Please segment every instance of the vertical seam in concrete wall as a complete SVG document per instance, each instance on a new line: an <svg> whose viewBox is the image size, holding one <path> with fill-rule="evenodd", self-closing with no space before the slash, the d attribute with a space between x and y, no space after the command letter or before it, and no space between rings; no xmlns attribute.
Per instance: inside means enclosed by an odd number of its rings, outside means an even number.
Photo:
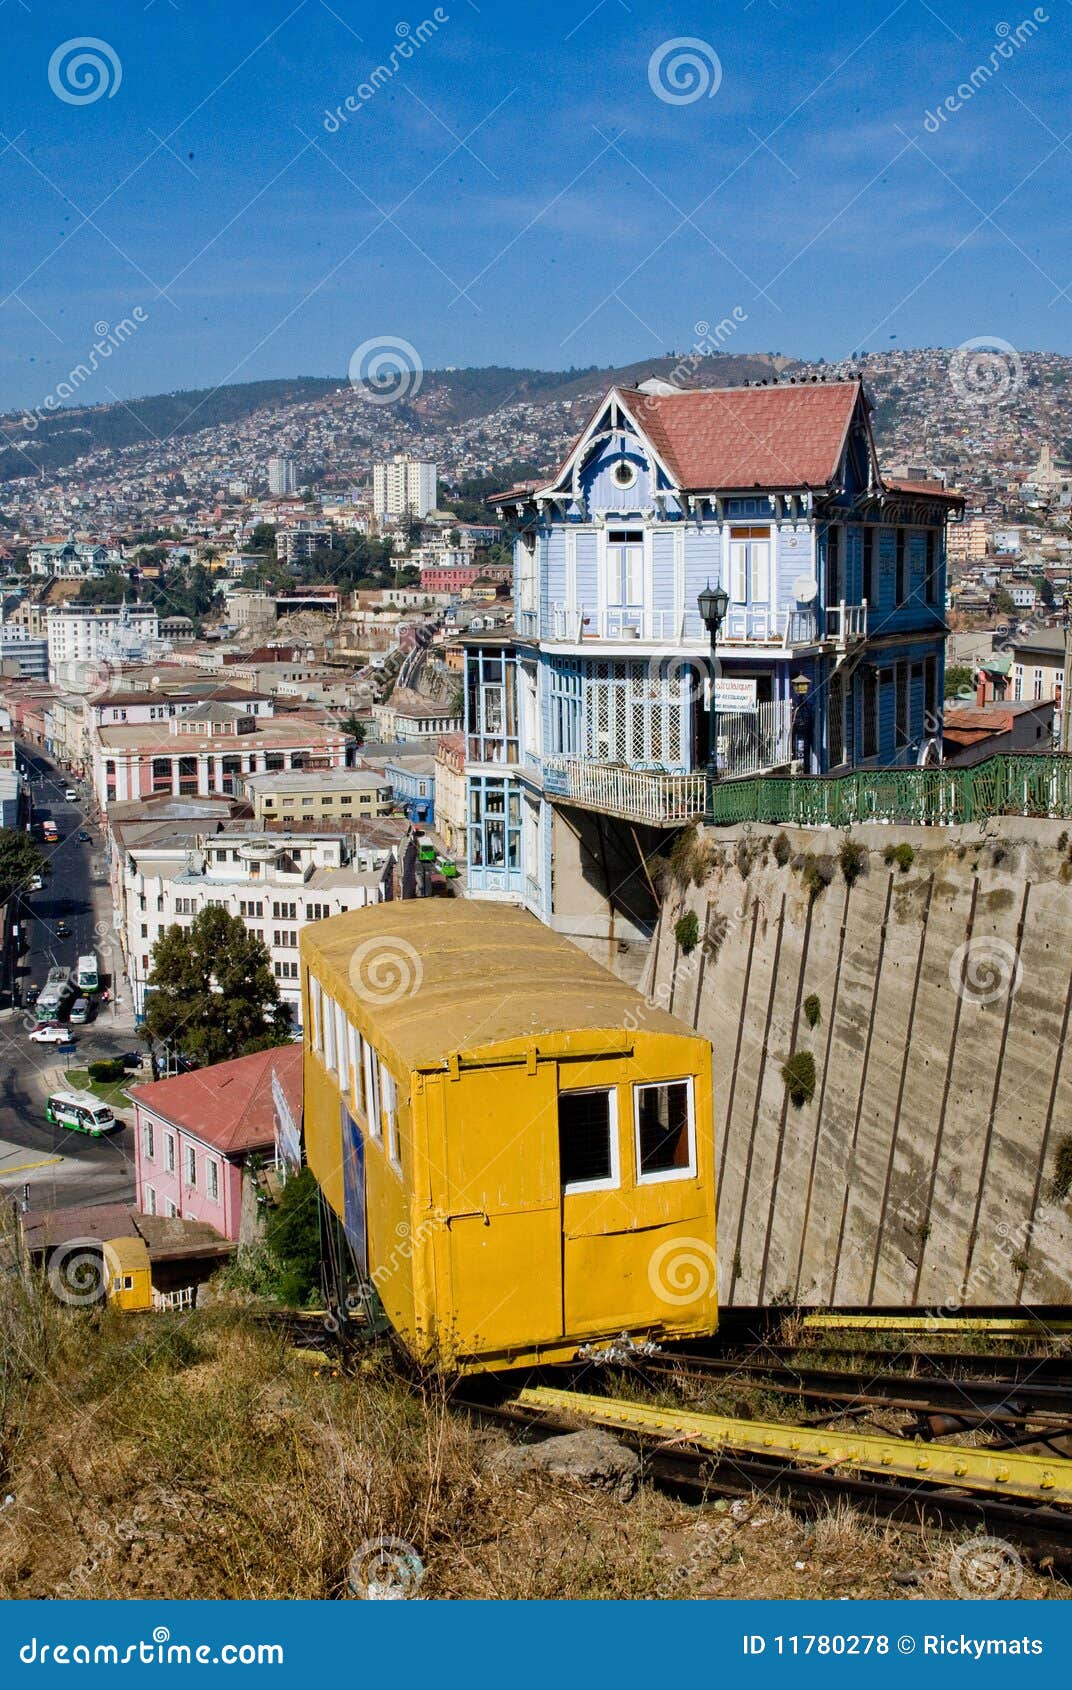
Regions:
<svg viewBox="0 0 1072 1690"><path fill-rule="evenodd" d="M1049 1094L1043 1135L1040 1147L1028 1220L1026 1226L1023 1254L1026 1265L1029 1261L1036 1217L1039 1204L1045 1167L1045 1160L1052 1128L1053 1118L1072 1005L1072 973L1070 973L1064 1004L1061 1027L1055 1057L1053 1074ZM1017 1302L1022 1301L1028 1266L1019 1275L1017 1290Z"/></svg>
<svg viewBox="0 0 1072 1690"><path fill-rule="evenodd" d="M650 1000L655 1001L655 995L658 984L658 970L663 926L661 905L656 921L652 951L648 967L649 993Z"/></svg>
<svg viewBox="0 0 1072 1690"><path fill-rule="evenodd" d="M920 940L904 1044L904 1053L901 1068L880 1210L876 1231L875 1250L867 1299L869 1304L873 1301L882 1252L884 1230L886 1221L906 1083L928 930L929 916L935 881L933 873L929 879L923 912Z"/></svg>
<svg viewBox="0 0 1072 1690"><path fill-rule="evenodd" d="M989 1168L1003 1068L1013 1002L1022 971L1022 948L1031 883L1025 884L1016 936L1014 965L1010 971L1009 987L1006 999L992 1094L976 1191L976 1196L968 1242L963 1281L966 1294L972 1266L982 1208L985 1183Z"/></svg>
<svg viewBox="0 0 1072 1690"><path fill-rule="evenodd" d="M847 922L851 888L846 884L829 1016L827 1036L807 1185L801 1231L794 1299L798 1301L806 1246L806 1236L809 1223L827 1082L847 929Z"/></svg>
<svg viewBox="0 0 1072 1690"><path fill-rule="evenodd" d="M706 910L703 933L700 948L700 959L697 972L697 985L691 1022L694 1031L698 1030L698 1025L703 983L710 940L711 922L714 911L710 900L708 900Z"/></svg>
<svg viewBox="0 0 1072 1690"><path fill-rule="evenodd" d="M758 923L759 901L754 898L752 928L749 940L748 957L740 1003L738 1026L726 1113L721 1155L719 1159L716 1184L716 1225L719 1218L719 1209L725 1182L722 1176L726 1163L732 1115L734 1105L745 1019L747 1014L750 983Z"/></svg>
<svg viewBox="0 0 1072 1690"><path fill-rule="evenodd" d="M771 1188L757 1301L763 1303L766 1284L770 1248L776 1210L778 1186L782 1164L789 1099L788 1089L784 1089L780 1114L778 1138L774 1164L771 1177ZM800 1018L814 907L814 900L809 897L797 982L796 997L790 1035L790 1055L795 1051Z"/></svg>
<svg viewBox="0 0 1072 1690"><path fill-rule="evenodd" d="M756 1084L751 1126L739 1207L734 1254L731 1269L729 1303L734 1302L745 1218L747 1213L749 1189L757 1132L768 1049L768 1044L778 983L780 955L783 937L786 897L783 892L781 898L777 933Z"/></svg>
<svg viewBox="0 0 1072 1690"><path fill-rule="evenodd" d="M955 989L956 1001L947 1055L946 1069L925 1207L920 1227L919 1239L920 1245L912 1297L913 1305L918 1305L930 1225L930 1220L947 1115L953 1065L956 1052L963 1001L962 990ZM972 940L979 888L977 876L974 880L966 927L964 944L965 950Z"/></svg>
<svg viewBox="0 0 1072 1690"><path fill-rule="evenodd" d="M878 998L880 990L893 888L893 875L892 870L888 877L886 898L875 967L875 972L855 1116L846 1169L845 1189L831 1281L830 1304L836 1305L837 1283L847 1222L851 1184L854 1174L854 1165L860 1130Z"/></svg>

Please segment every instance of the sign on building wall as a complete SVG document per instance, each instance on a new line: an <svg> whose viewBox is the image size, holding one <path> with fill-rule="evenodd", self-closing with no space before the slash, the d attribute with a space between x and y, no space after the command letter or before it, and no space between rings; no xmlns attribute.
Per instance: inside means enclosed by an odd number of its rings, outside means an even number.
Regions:
<svg viewBox="0 0 1072 1690"><path fill-rule="evenodd" d="M755 711L757 702L757 684L755 679L722 676L716 678L714 684L714 708L716 712L723 713ZM706 687L709 692L710 682L706 682ZM710 698L706 702L710 708Z"/></svg>

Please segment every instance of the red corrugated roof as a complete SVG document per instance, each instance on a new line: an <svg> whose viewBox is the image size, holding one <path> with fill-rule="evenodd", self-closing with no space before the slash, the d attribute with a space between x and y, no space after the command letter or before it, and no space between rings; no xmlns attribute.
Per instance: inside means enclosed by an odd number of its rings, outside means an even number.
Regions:
<svg viewBox="0 0 1072 1690"><path fill-rule="evenodd" d="M289 1044L168 1079L130 1088L130 1096L146 1109L187 1130L226 1155L274 1145L275 1121L272 1087L273 1071L279 1080L295 1119L300 1119L302 1104L302 1046Z"/></svg>
<svg viewBox="0 0 1072 1690"><path fill-rule="evenodd" d="M695 390L666 395L619 389L619 397L681 487L690 490L824 486L835 478L853 412L862 390L860 382Z"/></svg>

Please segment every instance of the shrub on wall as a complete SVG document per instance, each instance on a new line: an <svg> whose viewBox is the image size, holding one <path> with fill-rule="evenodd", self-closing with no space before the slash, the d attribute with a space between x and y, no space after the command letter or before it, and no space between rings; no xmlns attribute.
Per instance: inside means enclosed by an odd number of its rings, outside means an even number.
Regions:
<svg viewBox="0 0 1072 1690"><path fill-rule="evenodd" d="M839 861L843 877L847 885L851 887L864 872L867 866L868 855L865 846L847 837L842 843L839 853Z"/></svg>
<svg viewBox="0 0 1072 1690"><path fill-rule="evenodd" d="M814 1028L821 1019L821 1006L819 997L815 994L810 994L804 999L803 1008L804 1015L809 1027Z"/></svg>
<svg viewBox="0 0 1072 1690"><path fill-rule="evenodd" d="M888 846L884 853L884 862L889 866L896 865L902 873L907 872L915 858L915 851L911 844L903 842L899 844Z"/></svg>
<svg viewBox="0 0 1072 1690"><path fill-rule="evenodd" d="M815 1093L816 1075L814 1059L809 1051L801 1050L793 1053L782 1067L782 1077L789 1095L790 1100L797 1109L811 1101Z"/></svg>
<svg viewBox="0 0 1072 1690"><path fill-rule="evenodd" d="M675 939L682 953L687 956L695 949L699 939L699 927L697 915L693 911L689 911L678 919L674 927Z"/></svg>

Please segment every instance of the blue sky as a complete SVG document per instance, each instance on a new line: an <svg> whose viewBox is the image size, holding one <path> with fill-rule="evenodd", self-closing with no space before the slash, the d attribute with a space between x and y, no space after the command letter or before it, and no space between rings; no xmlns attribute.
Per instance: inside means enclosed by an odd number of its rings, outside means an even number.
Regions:
<svg viewBox="0 0 1072 1690"><path fill-rule="evenodd" d="M551 367L622 362L695 343L698 324L737 318L726 348L827 356L997 336L1018 347L1072 351L1070 240L1069 0L1007 10L948 1L836 6L790 0L667 5L650 0L488 0L402 1L388 10L345 0L120 0L2 0L4 98L0 107L0 185L5 246L0 277L0 408L37 405L88 352L98 331L141 308L145 322L79 391L89 400L290 374L343 374L360 343L405 338L426 367L495 363ZM64 44L89 37L103 80L83 82ZM962 88L958 110L927 119Z"/></svg>

